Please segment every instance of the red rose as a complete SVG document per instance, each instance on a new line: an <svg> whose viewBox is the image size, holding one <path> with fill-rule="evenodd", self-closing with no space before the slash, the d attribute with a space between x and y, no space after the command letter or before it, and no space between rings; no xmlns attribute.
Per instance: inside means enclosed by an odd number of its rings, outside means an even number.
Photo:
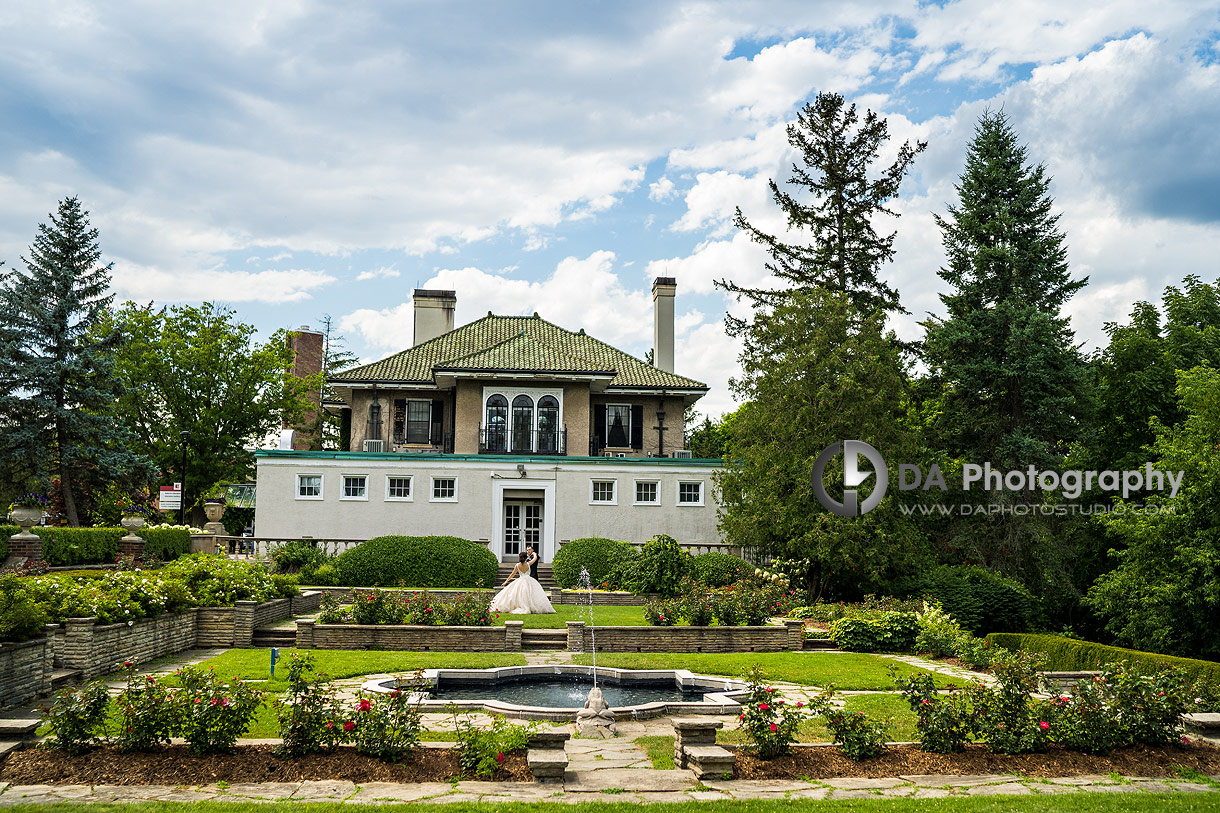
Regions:
<svg viewBox="0 0 1220 813"><path fill-rule="evenodd" d="M770 706L766 703L760 703L758 707L760 711L765 711L769 710Z"/></svg>
<svg viewBox="0 0 1220 813"><path fill-rule="evenodd" d="M503 763L505 759L505 755L501 752L498 752L496 758L496 763Z"/></svg>
<svg viewBox="0 0 1220 813"><path fill-rule="evenodd" d="M359 711L369 711L371 707L370 702L366 699L362 699L359 704Z"/></svg>
<svg viewBox="0 0 1220 813"><path fill-rule="evenodd" d="M1049 722L1043 721L1039 721L1039 727L1044 731L1049 730L1050 726Z"/></svg>
<svg viewBox="0 0 1220 813"><path fill-rule="evenodd" d="M769 726L771 732L773 732L777 731L777 725L773 723Z"/></svg>
<svg viewBox="0 0 1220 813"><path fill-rule="evenodd" d="M354 730L355 724L351 721L344 721L343 727L345 731L350 732Z"/></svg>

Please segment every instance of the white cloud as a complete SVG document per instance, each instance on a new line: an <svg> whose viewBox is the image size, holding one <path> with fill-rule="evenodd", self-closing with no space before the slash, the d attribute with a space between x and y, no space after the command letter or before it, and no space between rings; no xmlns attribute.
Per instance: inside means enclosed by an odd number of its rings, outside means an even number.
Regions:
<svg viewBox="0 0 1220 813"><path fill-rule="evenodd" d="M171 302L209 301L278 303L308 300L316 290L335 281L335 277L321 271L300 269L253 272L226 270L194 271L168 271L125 263L116 263L112 281L119 300Z"/></svg>
<svg viewBox="0 0 1220 813"><path fill-rule="evenodd" d="M377 269L362 272L356 277L356 281L364 281L378 279L400 278L401 272L395 269L386 267L382 267Z"/></svg>
<svg viewBox="0 0 1220 813"><path fill-rule="evenodd" d="M669 200L675 196L676 192L674 183L668 177L662 177L658 181L654 182L649 185L649 199L655 202L664 202Z"/></svg>

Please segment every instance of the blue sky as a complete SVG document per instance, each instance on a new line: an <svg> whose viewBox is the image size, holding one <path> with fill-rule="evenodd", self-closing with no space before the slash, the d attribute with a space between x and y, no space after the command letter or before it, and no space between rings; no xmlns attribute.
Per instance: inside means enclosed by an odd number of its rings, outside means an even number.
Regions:
<svg viewBox="0 0 1220 813"><path fill-rule="evenodd" d="M897 260L885 270L912 315L893 320L899 334L914 338L926 313L939 311L941 248L933 217L952 202L966 143L981 110L1001 107L1050 175L1074 273L1091 279L1068 309L1086 352L1103 342L1102 326L1188 274L1220 277L1220 6L1214 3L904 2L323 3L303 0L227 3L7 1L0 12L0 257L14 265L59 197L76 193L91 211L120 298L163 303L220 300L265 334L332 316L351 349L369 361L410 345L413 287L455 288L460 323L487 313L532 313L593 334L642 356L651 344L650 279L661 274L678 277L677 369L713 386L702 406L713 415L729 409L738 348L723 332L723 313L738 306L711 287L716 278L763 283L763 256L729 225L735 205L764 227L783 228L765 186L793 161L782 128L818 91L835 91L888 117L895 149L905 139L929 140L898 202Z"/></svg>

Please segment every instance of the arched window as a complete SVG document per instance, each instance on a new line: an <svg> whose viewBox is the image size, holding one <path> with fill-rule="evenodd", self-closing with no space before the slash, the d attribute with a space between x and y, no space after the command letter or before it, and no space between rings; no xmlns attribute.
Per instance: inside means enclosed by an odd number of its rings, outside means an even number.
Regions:
<svg viewBox="0 0 1220 813"><path fill-rule="evenodd" d="M498 452L503 452L507 450L508 402L504 396L496 394L488 398L486 406L486 420L484 446L487 451Z"/></svg>
<svg viewBox="0 0 1220 813"><path fill-rule="evenodd" d="M541 454L555 454L558 450L559 420L559 405L556 398L548 395L541 398L538 403L537 438L537 452Z"/></svg>
<svg viewBox="0 0 1220 813"><path fill-rule="evenodd" d="M534 401L528 396L523 394L514 398L512 405L512 452L517 453L530 453L533 449Z"/></svg>

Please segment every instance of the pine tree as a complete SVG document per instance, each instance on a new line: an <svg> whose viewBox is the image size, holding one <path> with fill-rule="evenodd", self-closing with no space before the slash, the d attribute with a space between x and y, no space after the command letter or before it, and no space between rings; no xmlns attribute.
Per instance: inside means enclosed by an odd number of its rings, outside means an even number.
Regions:
<svg viewBox="0 0 1220 813"><path fill-rule="evenodd" d="M889 136L887 122L868 109L861 121L854 104L849 107L839 93L819 93L787 128L788 142L801 152L801 164L794 163L788 182L795 190L782 189L773 179L769 184L774 201L784 212L789 230L808 233L810 244L790 244L752 225L738 207L734 222L772 255L766 270L795 289L820 288L845 294L857 310L866 315L876 310L902 312L897 291L880 278L881 267L892 259L895 233L880 237L873 226L878 214L898 216L885 205L895 196L916 155L924 150L927 142L903 143L893 164L876 172L872 168ZM728 292L747 297L753 305L774 306L784 299L786 291L744 288L724 279L716 283ZM729 318L730 332L742 333L745 323ZM807 202L798 197L804 189L813 200Z"/></svg>
<svg viewBox="0 0 1220 813"><path fill-rule="evenodd" d="M0 425L6 425L2 453L38 463L41 469L30 474L44 482L58 476L60 496L69 523L81 524L81 490L102 480L114 480L146 467L146 461L129 451L126 436L113 414L118 392L112 356L122 337L116 332L99 331L113 296L109 291L112 264L102 265L98 237L77 197L63 199L48 225L41 223L22 270L13 269L0 276L0 312L4 313L5 330L0 335Z"/></svg>

